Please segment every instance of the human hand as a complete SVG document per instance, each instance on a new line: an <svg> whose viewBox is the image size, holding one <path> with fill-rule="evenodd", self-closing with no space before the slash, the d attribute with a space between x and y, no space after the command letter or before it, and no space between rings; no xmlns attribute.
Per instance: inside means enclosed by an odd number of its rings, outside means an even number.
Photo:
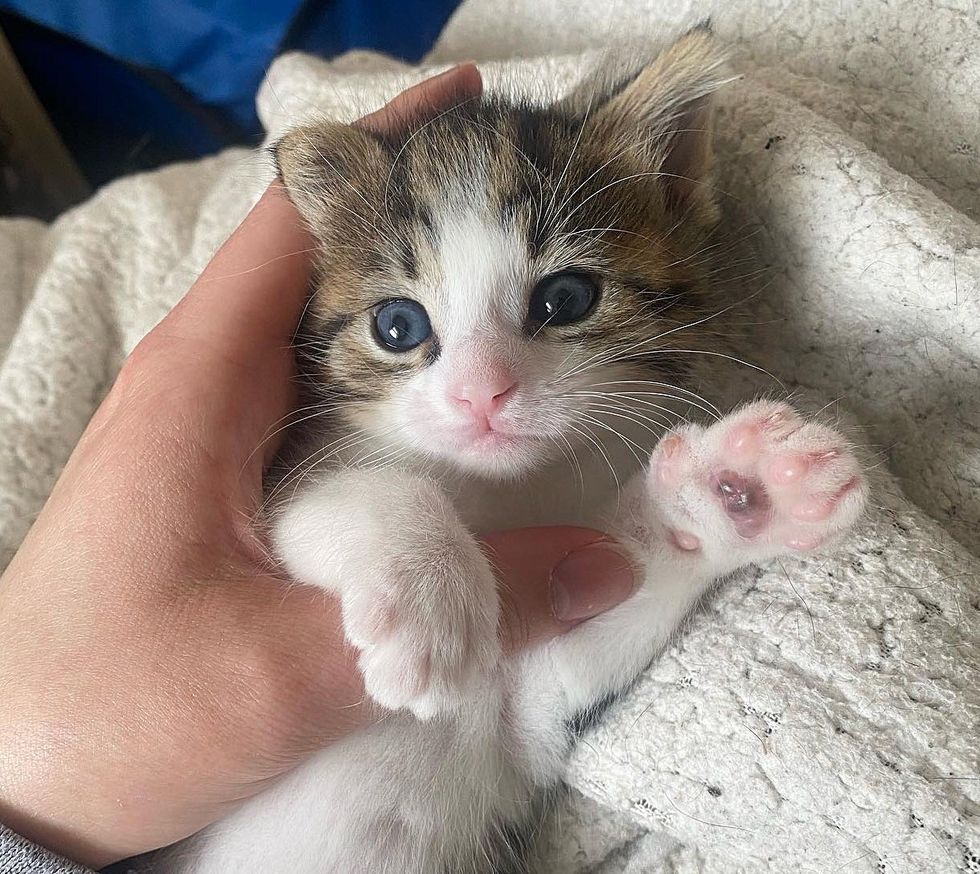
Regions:
<svg viewBox="0 0 980 874"><path fill-rule="evenodd" d="M138 345L85 432L39 518L0 581L0 821L42 845L94 867L174 842L209 824L317 749L374 719L363 692L353 653L345 646L337 604L318 590L286 584L270 570L263 544L250 523L262 503L262 471L278 447L265 438L293 408L290 338L305 302L312 241L280 186L273 184L174 310ZM539 642L626 598L633 587L627 565L594 531L570 527L503 532L487 538L505 595L502 632L511 650ZM359 123L379 130L409 123L481 93L477 69L465 66L411 89ZM555 582L565 580L564 595L553 601Z"/></svg>

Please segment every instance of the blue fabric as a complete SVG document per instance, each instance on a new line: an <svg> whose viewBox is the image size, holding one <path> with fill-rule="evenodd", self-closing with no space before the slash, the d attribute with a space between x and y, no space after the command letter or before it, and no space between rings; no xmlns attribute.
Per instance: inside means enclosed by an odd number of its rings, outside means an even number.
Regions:
<svg viewBox="0 0 980 874"><path fill-rule="evenodd" d="M132 64L168 73L190 93L206 104L222 106L247 129L255 128L254 97L261 78L302 0L276 0L272 2L249 2L242 0L86 0L0 0L0 6Z"/></svg>
<svg viewBox="0 0 980 874"><path fill-rule="evenodd" d="M18 18L1 21L20 60L22 68L75 158L86 166L92 183L101 183L121 173L141 168L139 162L131 167L127 160L135 150L137 158L160 158L160 162L213 152L242 135L239 124L219 126L215 118L191 113L189 99L178 102L174 89L165 89L162 75L152 82L131 67L78 42L52 39L49 30L23 26ZM165 154L154 155L157 144L164 145Z"/></svg>
<svg viewBox="0 0 980 874"><path fill-rule="evenodd" d="M289 36L288 45L328 57L350 48L371 48L415 61L429 48L459 0L323 0L309 3L302 0L0 0L1 7L128 63L168 74L201 103L224 110L247 134L259 131L253 100L266 68Z"/></svg>
<svg viewBox="0 0 980 874"><path fill-rule="evenodd" d="M297 34L295 47L324 56L335 55L352 48L374 49L410 61L417 61L429 50L460 0L335 0L335 2L311 4L315 11L306 27Z"/></svg>

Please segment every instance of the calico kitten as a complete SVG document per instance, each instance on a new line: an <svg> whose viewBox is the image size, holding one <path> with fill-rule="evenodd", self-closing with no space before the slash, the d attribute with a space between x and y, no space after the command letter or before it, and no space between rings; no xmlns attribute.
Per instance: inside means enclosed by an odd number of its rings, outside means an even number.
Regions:
<svg viewBox="0 0 980 874"><path fill-rule="evenodd" d="M701 328L725 303L708 285L704 254L718 216L711 183L710 95L725 79L720 53L705 29L694 29L640 70L604 86L593 82L559 105L543 108L486 97L452 110L408 133L383 135L328 122L287 133L275 151L285 185L319 241L316 286L297 343L313 413L285 460L289 473L271 487L274 545L291 577L340 595L347 638L358 651L368 694L389 713L378 724L329 748L237 812L161 860L157 870L190 874L366 872L485 872L520 869L519 853L507 840L561 776L575 718L634 679L713 582L749 563L819 546L849 530L862 510L866 489L855 459L839 433L799 418L787 405L758 401L710 425L675 427L657 444L672 406L705 407L692 388L692 365L718 342ZM500 655L496 579L475 537L494 528L557 522L579 523L610 531L624 545L643 582L627 603L515 658Z"/></svg>

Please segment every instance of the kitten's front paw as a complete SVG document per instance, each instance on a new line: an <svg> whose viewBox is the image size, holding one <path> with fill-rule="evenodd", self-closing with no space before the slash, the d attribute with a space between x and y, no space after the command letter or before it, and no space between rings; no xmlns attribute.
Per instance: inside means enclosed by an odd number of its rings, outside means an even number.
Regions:
<svg viewBox="0 0 980 874"><path fill-rule="evenodd" d="M857 460L841 434L820 424L804 421L787 404L761 401L749 405L709 427L688 426L665 437L653 453L649 474L655 504L668 529L668 536L675 549L686 552L712 552L721 560L729 550L751 562L789 551L812 551L851 528L863 512L867 488Z"/></svg>
<svg viewBox="0 0 980 874"><path fill-rule="evenodd" d="M435 545L432 541L414 555L379 556L375 575L344 596L343 607L346 637L361 651L359 663L368 694L382 706L392 709L407 708L423 720L458 707L468 693L487 678L500 656L497 626L499 608L494 576L475 543Z"/></svg>

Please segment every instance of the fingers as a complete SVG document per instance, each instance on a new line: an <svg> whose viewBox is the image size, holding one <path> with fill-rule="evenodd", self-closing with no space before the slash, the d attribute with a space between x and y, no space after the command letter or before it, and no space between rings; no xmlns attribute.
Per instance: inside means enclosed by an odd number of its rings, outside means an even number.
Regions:
<svg viewBox="0 0 980 874"><path fill-rule="evenodd" d="M446 110L472 99L479 97L482 91L482 80L478 69L472 64L462 64L424 81L401 93L379 110L364 117L354 124L382 133L409 127L414 123L433 117Z"/></svg>
<svg viewBox="0 0 980 874"><path fill-rule="evenodd" d="M492 534L483 539L488 558L497 571L500 584L502 610L501 633L505 649L511 652L546 641L626 600L634 591L639 581L638 573L624 549L607 535L595 530L575 527L542 527L511 530Z"/></svg>
<svg viewBox="0 0 980 874"><path fill-rule="evenodd" d="M288 345L307 297L313 240L281 184L277 181L271 184L238 228L221 247L185 297L155 330L176 340L198 344L220 357L242 366L256 369L267 361L268 354L280 354Z"/></svg>

